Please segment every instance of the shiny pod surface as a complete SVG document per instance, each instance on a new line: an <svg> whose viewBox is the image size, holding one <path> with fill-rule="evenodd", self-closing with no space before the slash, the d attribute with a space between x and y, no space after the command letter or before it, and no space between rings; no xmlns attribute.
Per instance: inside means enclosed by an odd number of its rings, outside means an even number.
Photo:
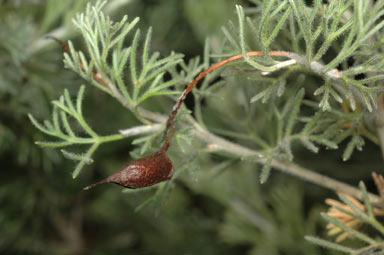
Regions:
<svg viewBox="0 0 384 255"><path fill-rule="evenodd" d="M128 163L118 171L109 177L101 181L91 185L83 189L89 189L97 185L104 183L113 183L129 188L133 189L147 187L168 180L172 177L174 169L171 161L165 152L161 150L161 151L155 153L143 158L138 159Z"/></svg>

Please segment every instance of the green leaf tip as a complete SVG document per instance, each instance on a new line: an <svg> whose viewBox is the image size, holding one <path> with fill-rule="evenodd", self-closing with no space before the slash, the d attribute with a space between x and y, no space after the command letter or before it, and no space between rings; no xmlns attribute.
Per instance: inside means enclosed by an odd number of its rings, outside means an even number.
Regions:
<svg viewBox="0 0 384 255"><path fill-rule="evenodd" d="M352 253L356 251L356 250L350 248L336 243L332 242L316 237L307 235L307 236L304 237L305 239L306 240L317 245L333 250L336 250L341 251L347 253Z"/></svg>
<svg viewBox="0 0 384 255"><path fill-rule="evenodd" d="M86 155L84 154L80 154L67 151L63 149L59 150L62 152L65 157L71 160L78 161L85 160L86 164L90 164L94 162L95 161L91 158L86 157Z"/></svg>
<svg viewBox="0 0 384 255"><path fill-rule="evenodd" d="M269 156L262 169L260 176L260 183L263 184L267 181L270 175L271 171L272 156Z"/></svg>

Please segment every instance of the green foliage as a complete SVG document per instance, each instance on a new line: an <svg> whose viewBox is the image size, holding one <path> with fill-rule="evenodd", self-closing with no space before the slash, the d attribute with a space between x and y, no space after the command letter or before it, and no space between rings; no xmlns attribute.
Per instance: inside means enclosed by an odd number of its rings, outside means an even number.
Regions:
<svg viewBox="0 0 384 255"><path fill-rule="evenodd" d="M109 17L104 16L101 10L106 2L98 2L94 7L88 6L84 14L78 14L74 20L74 24L82 33L91 59L87 61L83 52L74 50L73 44L69 41L69 48L70 54L65 54L65 65L103 91L119 99L121 103L132 110L140 120L147 123L139 114L135 108L150 97L175 94L179 93L167 89L181 81L177 79L172 79L164 82L165 72L181 61L182 54L173 54L160 60L158 51L150 55L149 48L152 32L149 28L142 50L140 68L137 59L138 43L140 35L140 29L136 30L131 46L123 49L124 41L128 34L135 26L140 18L135 18L132 22L128 22L128 17L124 16L120 22L112 22ZM68 158L79 161L73 173L73 178L77 177L84 165L92 161L91 157L101 143L114 141L124 138L119 134L102 137L98 135L85 121L82 114L82 102L84 87L80 88L76 102L76 108L72 103L67 89L59 101L53 101L54 106L52 123L46 120L44 128L30 114L29 117L34 125L44 133L59 138L61 142L37 142L40 146L53 147L61 147L76 144L93 144L85 154L75 154L62 149L62 153ZM73 117L90 137L89 138L77 137L71 128L66 115ZM129 63L131 83L130 92L123 80L124 67ZM65 131L62 131L59 122L59 114ZM95 79L98 74L103 82ZM106 63L108 59L113 59L111 64Z"/></svg>
<svg viewBox="0 0 384 255"><path fill-rule="evenodd" d="M60 150L66 158L80 162L76 166L72 176L76 179L84 165L93 162L91 156L97 149L101 143L118 140L124 138L120 134L105 136L99 136L86 122L83 116L82 105L85 87L83 84L80 89L76 101L76 107L71 100L68 90L65 90L64 95L57 101L52 102L54 106L52 117L52 121L46 120L42 126L30 113L28 116L34 126L42 132L50 136L55 137L63 141L46 142L42 141L35 142L37 144L44 147L54 147L52 148L63 147L78 144L92 144L92 145L85 154L78 154L64 150ZM77 136L74 131L69 122L67 115L74 119L88 136L86 137Z"/></svg>
<svg viewBox="0 0 384 255"><path fill-rule="evenodd" d="M358 80L354 79L355 73L349 73L349 70L357 68L367 75L371 70L363 67L370 65L356 63L351 67L344 71L333 69L338 65L345 65L348 58L352 55L362 52L376 54L364 43L369 37L372 41L373 33L367 32L368 27L373 25L382 8L382 3L375 3L373 21L367 21L368 7L361 8L359 1L340 1L336 5L334 0L328 5L321 5L321 1L315 1L311 9L305 5L303 1L297 1L266 1L264 5L259 5L263 14L260 20L255 21L249 18L246 19L242 7L236 6L239 20L239 29L240 43L236 43L234 38L228 32L224 33L231 45L240 48L246 62L253 67L264 72L269 72L277 69L266 66L251 59L245 54L251 48L245 44L245 19L251 32L256 35L259 40L258 44L264 53L269 52L271 43L279 34L291 14L294 20L290 25L291 33L289 37L299 44L302 37L305 43L305 57L292 57L299 63L314 73L321 76L325 82L313 91L313 95L319 97L318 108L313 116L319 116L319 110L332 112L336 109L339 114L333 121L327 120L328 129L324 130L321 135L311 135L313 129L318 131L322 121L312 117L304 133L291 134L301 101L296 99L294 108L290 100L286 101L285 112L290 114L290 118L286 118L276 111L278 122L277 144L288 158L292 160L290 141L299 138L304 146L315 152L319 151L314 142L322 144L330 148L337 149L337 144L350 135L351 139L343 154L343 159L348 160L355 148L361 150L364 143L361 133L363 119L356 118L350 128L344 130L340 128L348 123L339 123L352 114L344 110L338 111L338 108L344 109L348 100L350 109L356 112L356 101L359 101L359 108L365 106L360 111L372 112L376 104L377 93L384 89L376 81L381 80L383 70L379 68L372 73L372 77ZM251 98L251 103L262 99L263 104L272 98L277 102L273 95L282 96L289 78L293 74L300 72L301 68L292 67L277 77L265 78L261 76L252 78L260 83L268 83L267 87ZM336 38L347 32L350 31L346 40L352 40L344 44L336 57L324 66L318 62L335 42ZM349 6L358 12L353 16L358 18L347 21L341 17L348 11ZM271 156L267 156L268 160L262 175L262 182L268 175L268 166ZM383 27L381 22L373 27L374 31L378 31ZM282 127L287 125L285 134L283 136ZM339 106L332 104L332 99L337 102ZM255 27L254 23L259 23L259 29ZM295 26L300 29L297 33ZM366 135L372 139L371 134ZM294 49L300 46L294 45ZM374 137L372 141L378 141ZM359 116L363 118L364 113ZM269 59L266 63L271 63ZM332 116L331 112L327 116Z"/></svg>
<svg viewBox="0 0 384 255"><path fill-rule="evenodd" d="M356 109L355 101L357 96L370 113L376 105L375 97L383 88L377 85L376 81L383 79L383 69L377 68L373 76L367 79L355 80L354 77L349 75L348 70L340 72L335 69L338 65L343 65L350 56L359 52L363 52L369 56L369 52L373 53L372 49L366 46L365 41L371 38L375 34L367 31L374 22L382 7L382 3L376 3L374 11L373 21L369 21L366 25L361 25L364 23L363 18L357 19L350 19L347 27L334 31L341 24L340 16L349 9L347 7L352 5L355 10L359 9L358 5L360 1L339 1L339 5L335 5L333 0L325 9L321 9L321 1L315 1L312 11L307 13L302 0L289 1L290 5L280 17L276 15L286 5L288 1L283 1L275 6L273 1L268 1L262 10L264 15L261 20L258 37L263 53L270 51L269 46L274 39L285 24L292 8L300 32L296 35L295 21L291 26L291 38L299 42L302 37L305 42L305 46L306 57L299 60L312 71L321 75L326 78L325 83L314 92L314 95L324 94L319 104L323 111L332 109L329 103L330 94L338 103L344 102L339 93L341 92L346 94L344 99L349 100L352 110ZM250 59L245 54L249 47L245 46L244 23L245 18L242 8L238 5L237 10L239 19L240 41L241 49L245 60L252 66L262 71L273 71L273 68L263 66ZM330 47L336 38L347 31L350 29L347 41L343 46L336 57L327 64L323 65L318 63ZM364 67L367 63L362 64L356 64L349 68L361 70L363 74L371 71ZM382 22L373 27L373 31L379 31L384 25ZM252 20L248 19L249 28L256 33ZM272 32L269 32L271 26L274 16L277 20ZM358 13L353 17L368 15L368 9L365 7L365 13ZM332 19L335 12L338 13L335 19ZM329 79L336 80L332 85ZM361 26L360 30L354 29L359 25ZM331 15L321 15L323 12ZM377 86L367 86L369 83ZM316 30L313 26L318 23ZM356 38L353 42L347 42ZM313 47L317 44L316 48Z"/></svg>
<svg viewBox="0 0 384 255"><path fill-rule="evenodd" d="M362 255L367 254L379 254L383 252L382 245L383 247L382 237L384 234L384 225L378 221L374 213L373 205L370 200L364 183L360 182L359 186L362 192L364 205L363 209L359 206L358 206L356 201L350 197L347 197L343 195L339 195L340 200L347 206L349 210L341 207L335 206L337 210L351 218L347 221L340 217L341 218L335 218L325 213L321 214L324 219L333 225L333 228L338 228L343 232L348 233L351 237L361 241L365 246L358 248L351 248L329 241L316 237L310 236L306 236L307 240L321 246L331 249L341 251L345 253ZM377 231L375 235L371 237L359 230L353 229L357 227L356 224L350 224L352 220L354 220L362 224L368 225Z"/></svg>
<svg viewBox="0 0 384 255"><path fill-rule="evenodd" d="M0 243L0 251L15 248L53 254L112 253L142 252L149 253L179 254L184 252L211 254L323 254L319 247L303 240L304 234L319 235L318 208L328 194L312 185L301 184L270 171L278 169L295 174L291 169L308 169L306 173L297 176L321 185L328 184L324 174L350 182L365 178L368 171L382 168L375 115L382 112L376 104L383 89L384 68L383 51L384 2L352 0L309 1L299 0L245 1L209 1L170 0L152 1L84 1L51 1L1 2L0 14L0 154L5 170L2 174L0 224L6 226L7 231ZM193 96L176 116L177 129L169 153L176 170L172 180L146 189L123 191L124 195L118 195L112 185L89 193L79 192L80 187L109 175L128 161L129 155L134 158L156 151L162 143L163 125L172 106L187 84L209 66L235 55L243 58L207 75L192 92ZM323 213L325 220L356 238L346 243L339 243L308 235L307 240L335 251L354 254L379 253L384 228L375 213L375 204L371 203L364 185L360 184L365 210L356 206L350 197L341 195L340 199L353 210L353 218L372 228L376 232L355 229ZM69 50L64 55L64 65L70 70L63 70L58 54L62 49L52 48L53 42L45 38L45 33L68 42ZM71 179L67 170L73 162L61 160L62 156L76 163ZM250 57L249 51L260 51L264 56ZM224 26L220 23L231 14L235 17ZM185 50L185 55L174 52L173 45ZM222 26L222 36L212 31ZM80 78L93 86L86 89ZM197 52L202 52L202 57L190 57ZM271 51L277 52L276 56L268 56ZM87 164L90 171L82 171Z"/></svg>
<svg viewBox="0 0 384 255"><path fill-rule="evenodd" d="M158 59L160 53L156 52L150 55L149 50L152 32L151 27L147 32L141 53L141 63L137 58L140 30L137 29L131 44L129 47L123 47L126 38L128 34L135 26L140 18L136 18L132 21L128 23L128 17L124 16L120 22L112 22L109 17L105 17L101 10L105 4L99 1L94 7L88 6L85 13L77 15L74 21L74 25L81 31L90 57L88 62L82 52L74 50L72 43L69 43L70 49L70 55L65 55L65 63L67 67L77 72L84 78L90 81L97 87L105 92L115 94L120 92L131 108L135 108L150 97L164 95L169 95L177 93L166 89L181 81L174 79L165 82L163 77L166 71L174 66L181 61L183 55L173 53L169 56L162 59ZM123 72L127 64L129 64L129 70L130 88L128 89L123 79ZM94 80L93 73L99 74L102 80L106 82L105 86ZM111 58L112 63L108 65L107 60ZM125 81L127 82L128 78L126 76Z"/></svg>

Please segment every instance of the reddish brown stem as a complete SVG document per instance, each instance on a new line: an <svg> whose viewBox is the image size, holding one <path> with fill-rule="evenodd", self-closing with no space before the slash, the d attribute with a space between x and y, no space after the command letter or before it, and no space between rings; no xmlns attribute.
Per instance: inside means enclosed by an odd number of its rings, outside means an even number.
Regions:
<svg viewBox="0 0 384 255"><path fill-rule="evenodd" d="M181 95L178 99L171 112L169 115L166 126L165 133L168 134L164 143L160 151L167 151L169 147L172 138L175 130L175 126L174 119L178 111L182 104L185 100L187 96L198 83L201 80L208 74L222 67L231 62L245 58L243 54L239 54L226 59L220 62L213 65L207 69L199 73L199 75L190 83L188 85ZM269 56L279 56L290 57L290 53L282 51L273 51L269 52ZM263 52L259 51L254 51L250 52L247 52L246 55L251 57L252 56L263 56Z"/></svg>
<svg viewBox="0 0 384 255"><path fill-rule="evenodd" d="M69 48L67 44L66 44L62 41L52 36L49 35L45 37L48 39L51 39L57 42L65 51L66 52L71 55L70 49Z"/></svg>
<svg viewBox="0 0 384 255"><path fill-rule="evenodd" d="M83 189L83 190L87 190L92 188L98 185L110 182L109 178L108 178L106 179L105 179L90 185L84 188Z"/></svg>

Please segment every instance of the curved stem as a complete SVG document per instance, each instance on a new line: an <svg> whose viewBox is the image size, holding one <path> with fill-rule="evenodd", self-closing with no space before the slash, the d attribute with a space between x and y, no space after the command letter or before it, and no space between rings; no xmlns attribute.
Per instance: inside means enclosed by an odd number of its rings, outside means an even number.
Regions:
<svg viewBox="0 0 384 255"><path fill-rule="evenodd" d="M175 126L174 119L183 102L184 102L187 96L198 83L201 80L208 74L224 66L229 63L242 59L246 57L257 56L262 56L265 54L260 51L254 51L250 52L247 52L245 55L241 54L230 57L220 62L213 65L207 69L199 73L199 75L190 83L188 85L179 98L173 108L169 115L168 120L166 126L165 133L169 133L161 149L163 151L167 151L168 149L175 130ZM276 56L291 57L291 53L282 51L271 51L267 54L270 56Z"/></svg>

